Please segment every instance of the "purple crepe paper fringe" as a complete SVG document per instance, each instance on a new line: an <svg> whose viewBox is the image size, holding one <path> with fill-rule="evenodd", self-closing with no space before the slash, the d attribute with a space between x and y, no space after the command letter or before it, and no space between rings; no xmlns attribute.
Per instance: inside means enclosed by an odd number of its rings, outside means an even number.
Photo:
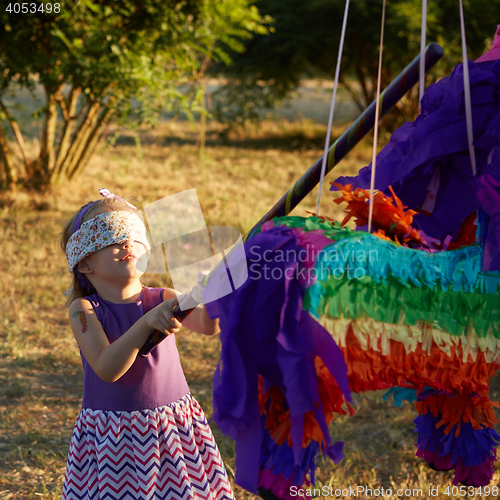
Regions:
<svg viewBox="0 0 500 500"><path fill-rule="evenodd" d="M339 445L332 446L318 389L318 380L314 360L318 355L336 380L347 401L351 401L347 378L347 371L342 353L327 331L304 310L302 303L307 283L294 275L300 263L297 258L304 245L313 244L320 249L329 241L321 233L304 235L300 230L279 226L268 227L245 243L245 251L248 259L249 279L233 293L205 305L211 318L219 317L221 326L221 359L215 373L213 394L214 412L213 419L222 431L236 440L236 482L250 491L256 492L262 440L261 418L258 397L258 376L262 375L266 384L277 386L284 393L290 412L292 447L293 454L289 463L299 466L302 454L311 452L301 447L305 414L312 410L325 438L325 453L338 459ZM219 280L215 277L207 286L207 295L216 294L210 287L216 286ZM256 279L257 272L265 272L266 265L269 278ZM286 261L271 257L279 251ZM313 461L308 459L305 463L312 467ZM281 451L277 448L272 453Z"/></svg>
<svg viewBox="0 0 500 500"><path fill-rule="evenodd" d="M488 173L478 179L479 187L476 195L483 211L487 216L487 222L485 230L484 242L483 272L492 269L496 270L500 269L500 182ZM492 157L495 157L497 169L500 169L500 146L497 146L492 153Z"/></svg>
<svg viewBox="0 0 500 500"><path fill-rule="evenodd" d="M301 449L299 463L294 466L294 452L286 442L281 445L277 445L266 430L263 438L263 442L261 448L261 463L260 467L261 471L269 471L276 475L280 475L284 477L290 485L301 486L304 484L308 473L311 481L315 485L315 471L316 467L315 460L319 450L319 444L312 440L308 447Z"/></svg>
<svg viewBox="0 0 500 500"><path fill-rule="evenodd" d="M495 467L496 455L496 449L492 449L492 457L487 456L486 461L479 465L468 466L464 465L460 457L456 466L451 461L449 455L442 457L436 452L432 453L427 450L422 450L418 449L415 455L422 458L427 462L432 464L438 470L446 471L455 468L455 475L452 484L457 485L461 483L475 486L476 487L490 485Z"/></svg>
<svg viewBox="0 0 500 500"><path fill-rule="evenodd" d="M442 471L446 471L455 468L450 459L449 455L444 456L440 456L439 452L432 452L425 450L417 449L416 456L423 458L426 462L432 464L435 469Z"/></svg>
<svg viewBox="0 0 500 500"><path fill-rule="evenodd" d="M437 428L438 423L442 418L441 414L435 417L428 411L425 415L419 415L414 421L417 427L418 437L417 445L419 449L416 454L435 466L438 470L448 470L456 467L454 483L466 482L477 487L489 485L492 477L493 465L496 455L495 447L500 441L500 437L494 429L484 427L475 430L470 423L462 422L459 436L455 437L456 424L447 435L442 431L443 427Z"/></svg>
<svg viewBox="0 0 500 500"><path fill-rule="evenodd" d="M294 455L293 451L286 442L281 445L277 445L266 429L261 449L261 462L259 476L259 486L271 491L281 499L286 499L290 498L290 486L315 485L315 470L316 468L315 459L319 452L320 448L319 443L311 441L308 447L302 449L300 454L299 463L294 466ZM322 453L325 460L327 456L337 463L344 457L343 452L344 442L337 442Z"/></svg>
<svg viewBox="0 0 500 500"><path fill-rule="evenodd" d="M266 470L261 470L259 473L259 487L272 492L277 497L282 500L295 500L298 498L304 498L303 496L291 495L291 486L293 486L292 482L288 480L281 474L274 474L273 472Z"/></svg>
<svg viewBox="0 0 500 500"><path fill-rule="evenodd" d="M492 456L488 456L485 462L477 466L471 466L471 467L463 465L461 458L457 465L453 482L454 486L460 483L470 485L477 487L482 486L488 486L490 483L495 469L496 453L496 449L492 449Z"/></svg>
<svg viewBox="0 0 500 500"><path fill-rule="evenodd" d="M407 122L393 133L389 142L377 156L377 173L375 188L390 194L387 187L392 186L396 194L409 209L419 210L428 194L428 188L436 175L440 182L431 216L419 214L414 217L414 225L428 236L444 241L447 236L456 237L464 219L479 209L483 210L494 219L485 237L486 257L483 267L484 271L500 270L500 227L498 223L498 207L492 217L489 209L498 197L495 191L500 180L500 86L500 59L490 62L478 63L468 62L471 90L472 112L477 169L477 177L473 178L467 142L463 85L463 65L459 64L450 75L430 86L424 94L421 104L421 112L414 122ZM370 184L371 165L361 169L355 177L339 177L335 182L345 185L350 184L354 187L368 188Z"/></svg>

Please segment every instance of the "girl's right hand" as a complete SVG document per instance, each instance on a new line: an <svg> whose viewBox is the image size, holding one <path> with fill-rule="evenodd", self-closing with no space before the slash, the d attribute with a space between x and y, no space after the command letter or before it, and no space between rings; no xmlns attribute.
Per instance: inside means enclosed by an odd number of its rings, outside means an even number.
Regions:
<svg viewBox="0 0 500 500"><path fill-rule="evenodd" d="M166 300L144 315L144 320L147 326L152 330L157 330L161 333L168 335L177 333L180 329L182 325L175 317L172 313L172 309L178 304L178 299L175 297L169 300Z"/></svg>

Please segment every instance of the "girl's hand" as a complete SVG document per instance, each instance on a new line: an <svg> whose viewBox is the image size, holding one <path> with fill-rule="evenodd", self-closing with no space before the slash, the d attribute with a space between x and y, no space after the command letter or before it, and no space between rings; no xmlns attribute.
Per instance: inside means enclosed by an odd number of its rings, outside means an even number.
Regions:
<svg viewBox="0 0 500 500"><path fill-rule="evenodd" d="M177 296L169 300L166 300L152 310L145 314L143 318L148 328L152 330L157 330L161 333L168 335L177 333L183 325L172 315L172 309L177 305L178 301Z"/></svg>
<svg viewBox="0 0 500 500"><path fill-rule="evenodd" d="M209 316L205 305L199 304L192 312L192 313L183 320L182 325L188 329L206 335L214 335L220 331L218 319L212 320ZM172 289L164 289L164 297L169 298L168 302L175 305L176 295L176 291ZM179 299L182 305L183 298L180 294Z"/></svg>

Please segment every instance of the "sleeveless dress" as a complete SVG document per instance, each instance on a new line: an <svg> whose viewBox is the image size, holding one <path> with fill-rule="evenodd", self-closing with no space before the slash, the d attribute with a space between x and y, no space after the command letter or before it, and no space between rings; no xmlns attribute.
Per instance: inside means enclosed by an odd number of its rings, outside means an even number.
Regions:
<svg viewBox="0 0 500 500"><path fill-rule="evenodd" d="M191 395L181 367L174 335L170 335L147 356L137 358L129 370L116 382L108 383L99 378L82 355L84 382L82 408L77 418L70 445L63 489L63 500L100 499L141 500L145 499L220 500L234 500L234 496L218 449L201 407ZM110 342L115 341L147 312L162 302L162 289L145 288L136 303L117 304L104 300L96 294L86 297L90 302Z"/></svg>

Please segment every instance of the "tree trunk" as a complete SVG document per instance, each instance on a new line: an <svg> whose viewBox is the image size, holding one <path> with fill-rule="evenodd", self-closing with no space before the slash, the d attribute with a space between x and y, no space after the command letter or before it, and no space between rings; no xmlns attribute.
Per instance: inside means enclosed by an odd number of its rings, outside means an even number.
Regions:
<svg viewBox="0 0 500 500"><path fill-rule="evenodd" d="M373 88L369 89L369 82L372 80L368 77L360 70L358 74L358 80L360 83L365 101L365 107L368 107L374 100L375 93L373 92Z"/></svg>
<svg viewBox="0 0 500 500"><path fill-rule="evenodd" d="M359 97L359 92L356 91L353 87L346 79L340 78L340 82L344 88L345 88L354 104L356 105L360 112L362 112L366 109L366 105L365 104Z"/></svg>
<svg viewBox="0 0 500 500"><path fill-rule="evenodd" d="M96 144L92 153L97 152L99 148L102 144L106 138L109 132L110 128L113 123L112 116L115 112L116 111L113 111L103 130L100 134L100 136L97 143Z"/></svg>
<svg viewBox="0 0 500 500"><path fill-rule="evenodd" d="M55 167L51 174L51 182L53 182L59 177L63 163L70 148L71 144L71 137L76 120L76 110L78 99L81 93L81 87L76 88L73 86L70 93L66 110L66 115L57 153L57 157Z"/></svg>
<svg viewBox="0 0 500 500"><path fill-rule="evenodd" d="M47 108L44 128L42 136L38 172L41 175L42 179L47 179L51 174L55 166L56 155L55 148L55 140L57 120L57 101L54 95L49 93L46 87L47 101Z"/></svg>
<svg viewBox="0 0 500 500"><path fill-rule="evenodd" d="M7 145L3 128L0 125L0 171L4 180L5 186L9 188L14 186L18 179L17 175L11 156L10 152Z"/></svg>
<svg viewBox="0 0 500 500"><path fill-rule="evenodd" d="M30 169L29 168L29 162L27 156L26 148L22 134L20 129L16 121L12 116L10 112L6 107L0 99L0 106L4 112L10 124L15 137L21 152L26 170Z"/></svg>
<svg viewBox="0 0 500 500"><path fill-rule="evenodd" d="M101 135L111 119L112 115L114 114L115 110L106 107L101 114L92 130L82 151L82 153L78 161L72 171L68 173L68 177L70 180L77 177L84 169L86 167L89 160L93 155L97 146L101 139Z"/></svg>
<svg viewBox="0 0 500 500"><path fill-rule="evenodd" d="M70 178L71 174L83 153L83 150L92 131L94 125L97 120L99 112L102 106L100 102L96 101L89 104L88 111L86 116L75 136L73 141L67 153L62 162L57 180L59 180L65 177Z"/></svg>
<svg viewBox="0 0 500 500"><path fill-rule="evenodd" d="M17 123L0 100L0 106L9 120L19 145L26 169L24 177L30 184L40 187L46 187L57 182L74 178L82 171L94 153L98 145L107 131L107 126L116 110L116 98L110 97L105 104L100 100L88 102L79 113L77 113L78 101L82 89L74 86L66 100L61 93L61 87L51 94L45 86L47 101L39 158L31 163L27 157L25 144ZM4 130L0 126L0 185L10 187L16 184L19 180L18 172L15 167L14 159L8 147ZM63 118L60 131L58 135L58 105L61 109ZM56 134L58 137L56 145Z"/></svg>

